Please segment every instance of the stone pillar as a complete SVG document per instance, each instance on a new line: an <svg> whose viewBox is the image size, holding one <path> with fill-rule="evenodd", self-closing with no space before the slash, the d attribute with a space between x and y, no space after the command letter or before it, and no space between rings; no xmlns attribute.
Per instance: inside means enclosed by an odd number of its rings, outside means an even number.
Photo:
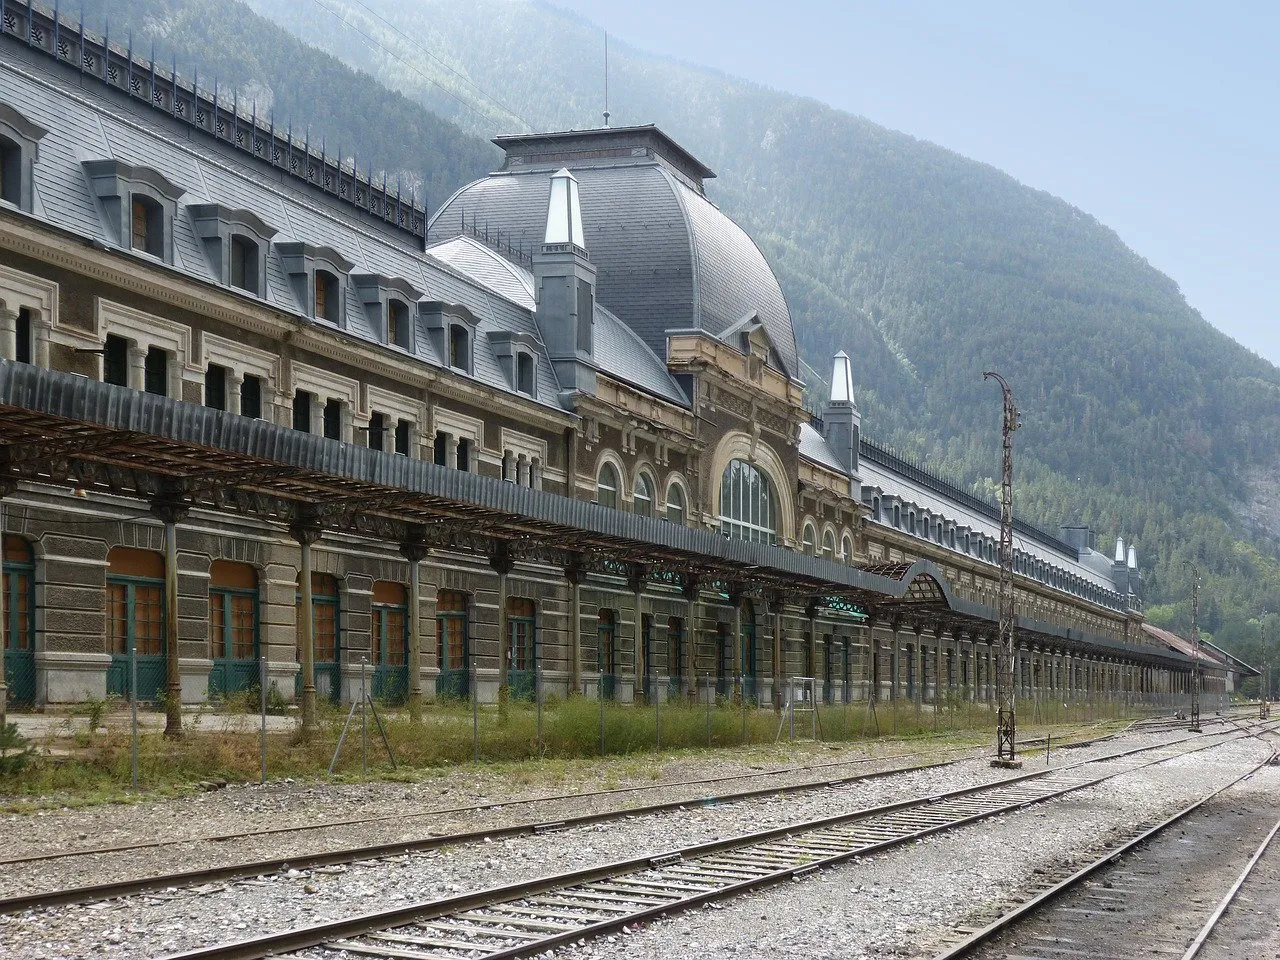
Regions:
<svg viewBox="0 0 1280 960"><path fill-rule="evenodd" d="M925 700L926 684L926 661L923 642L923 628L917 624L914 629L915 639L915 647L914 651L916 680L915 701L918 713Z"/></svg>
<svg viewBox="0 0 1280 960"><path fill-rule="evenodd" d="M0 308L0 359L11 360L17 360L17 325L18 313L4 308Z"/></svg>
<svg viewBox="0 0 1280 960"><path fill-rule="evenodd" d="M639 700L642 695L646 696L653 692L645 688L645 680L647 672L646 653L644 641L642 604L645 575L644 569L638 564L633 567L628 579L628 584L633 594L634 623L633 625L635 686L637 693L636 699Z"/></svg>
<svg viewBox="0 0 1280 960"><path fill-rule="evenodd" d="M0 480L0 731L4 728L7 721L7 706L8 688L4 665L4 654L7 644L8 616L6 605L7 598L3 585L3 578L5 514L4 497L12 493L16 488L16 482L6 478Z"/></svg>
<svg viewBox="0 0 1280 960"><path fill-rule="evenodd" d="M324 419L325 399L316 394L310 394L309 411L310 428L309 433L314 436L324 436Z"/></svg>
<svg viewBox="0 0 1280 960"><path fill-rule="evenodd" d="M497 656L498 698L500 707L504 707L509 695L508 681L510 632L508 616L508 577L514 565L514 560L505 544L499 544L494 553L489 559L490 565L498 575L498 639ZM473 691L473 696L479 695L477 691Z"/></svg>
<svg viewBox="0 0 1280 960"><path fill-rule="evenodd" d="M428 552L428 545L420 539L407 541L401 544L401 552L409 563L408 590L408 646L407 655L409 680L408 705L411 720L415 721L420 718L422 695L421 564Z"/></svg>
<svg viewBox="0 0 1280 960"><path fill-rule="evenodd" d="M226 383L227 390L226 401L227 411L237 415L242 414L242 395L243 377L232 371L228 371Z"/></svg>
<svg viewBox="0 0 1280 960"><path fill-rule="evenodd" d="M316 716L316 694L314 660L314 643L315 639L312 576L312 546L321 536L320 524L309 517L292 524L290 531L300 548L299 579L300 605L300 666L302 677L302 732L304 740L313 735L317 729Z"/></svg>
<svg viewBox="0 0 1280 960"><path fill-rule="evenodd" d="M517 475L516 480L518 486L527 487L531 486L530 479L530 463L525 454L519 454L517 458Z"/></svg>
<svg viewBox="0 0 1280 960"><path fill-rule="evenodd" d="M176 525L187 517L190 505L174 494L167 494L152 502L151 511L164 525L165 614L164 619L164 638L166 677L166 716L165 737L180 738L182 734L181 704L182 700L178 613L178 575Z"/></svg>
<svg viewBox="0 0 1280 960"><path fill-rule="evenodd" d="M782 707L782 685L785 674L782 661L783 650L782 639L782 603L779 597L771 600L770 606L773 612L772 649L773 702L776 713L780 714Z"/></svg>
<svg viewBox="0 0 1280 960"><path fill-rule="evenodd" d="M580 557L573 556L570 563L565 567L565 575L569 588L570 646L570 675L569 684L571 693L582 693L581 646L581 601L580 588L585 576L580 564Z"/></svg>
<svg viewBox="0 0 1280 960"><path fill-rule="evenodd" d="M734 673L732 684L737 698L741 698L746 694L743 688L742 669L743 671L742 649L741 597L731 593L730 601L733 605L734 613L733 665Z"/></svg>
<svg viewBox="0 0 1280 960"><path fill-rule="evenodd" d="M458 466L458 459L459 442L458 437L450 433L444 433L445 466L455 470Z"/></svg>
<svg viewBox="0 0 1280 960"><path fill-rule="evenodd" d="M128 374L127 383L130 388L139 391L145 390L145 361L147 350L131 342L127 350L128 368Z"/></svg>
<svg viewBox="0 0 1280 960"><path fill-rule="evenodd" d="M685 633L686 655L684 659L684 687L691 696L696 697L696 643L698 616L697 607L700 587L697 577L691 574L686 574L681 587L687 603L686 628Z"/></svg>
<svg viewBox="0 0 1280 960"><path fill-rule="evenodd" d="M818 638L818 627L817 622L818 608L816 604L810 603L806 608L806 614L808 618L808 637L807 641L809 652L809 661L816 688L816 681L818 674L818 659L817 654ZM831 678L823 676L824 683L829 682ZM815 699L817 694L815 689Z"/></svg>

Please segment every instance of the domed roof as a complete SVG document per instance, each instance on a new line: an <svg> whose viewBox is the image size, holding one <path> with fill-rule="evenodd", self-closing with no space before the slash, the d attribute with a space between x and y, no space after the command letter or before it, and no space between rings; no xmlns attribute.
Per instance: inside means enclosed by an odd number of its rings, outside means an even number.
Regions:
<svg viewBox="0 0 1280 960"><path fill-rule="evenodd" d="M644 340L660 357L665 357L667 331L699 329L717 337L754 313L766 328L786 375L798 376L796 339L787 305L773 271L750 237L703 195L702 178L714 175L652 126L506 138L495 141L509 152L504 169L458 190L431 220L429 242L441 241L473 228L501 236L501 242L533 253L542 247L552 173L567 166L579 183L585 246L598 271L595 296Z"/></svg>

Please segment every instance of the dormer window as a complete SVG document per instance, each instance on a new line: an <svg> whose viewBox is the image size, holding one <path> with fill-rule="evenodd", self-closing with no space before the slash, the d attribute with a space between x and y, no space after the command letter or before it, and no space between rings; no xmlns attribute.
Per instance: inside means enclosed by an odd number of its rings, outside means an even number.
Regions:
<svg viewBox="0 0 1280 960"><path fill-rule="evenodd" d="M448 361L450 367L467 373L471 373L471 339L470 332L466 326L458 323L449 325L449 346Z"/></svg>
<svg viewBox="0 0 1280 960"><path fill-rule="evenodd" d="M265 296L266 246L276 231L251 211L226 207L220 204L200 204L187 207L197 234L203 242L210 263L219 282L259 297Z"/></svg>
<svg viewBox="0 0 1280 960"><path fill-rule="evenodd" d="M282 241L273 244L302 313L339 326L343 326L346 300L345 290L347 275L353 265L332 248L295 241Z"/></svg>
<svg viewBox="0 0 1280 960"><path fill-rule="evenodd" d="M37 142L47 133L44 129L28 121L21 113L5 104L0 104L0 200L31 213L33 198L33 167L37 154Z"/></svg>
<svg viewBox="0 0 1280 960"><path fill-rule="evenodd" d="M23 157L21 148L15 141L7 137L0 136L0 199L15 206L21 206L22 192Z"/></svg>
<svg viewBox="0 0 1280 960"><path fill-rule="evenodd" d="M231 237L230 250L230 277L229 282L231 286L248 291L261 296L261 290L258 272L258 261L259 257L258 244L244 235L236 234Z"/></svg>
<svg viewBox="0 0 1280 960"><path fill-rule="evenodd" d="M316 269L314 279L314 316L318 319L322 319L337 324L339 315L339 282L337 277L327 270Z"/></svg>
<svg viewBox="0 0 1280 960"><path fill-rule="evenodd" d="M519 392L532 396L535 391L535 366L533 357L529 353L522 352L517 355L516 361L517 371L517 378L516 388Z"/></svg>
<svg viewBox="0 0 1280 960"><path fill-rule="evenodd" d="M179 199L185 191L156 170L112 160L91 160L82 163L91 187L101 204L108 226L113 231L120 246L169 262L173 259L172 226Z"/></svg>
<svg viewBox="0 0 1280 960"><path fill-rule="evenodd" d="M395 345L405 349L409 349L410 317L408 305L399 299L390 299L387 305L387 329L386 340L389 345Z"/></svg>
<svg viewBox="0 0 1280 960"><path fill-rule="evenodd" d="M435 301L419 303L421 325L439 362L453 369L469 374L473 372L474 354L477 320L468 308L462 305ZM514 376L513 370L508 367L505 371L510 378Z"/></svg>
<svg viewBox="0 0 1280 960"><path fill-rule="evenodd" d="M160 203L145 195L134 193L131 199L132 245L133 249L161 259L164 259L164 210Z"/></svg>

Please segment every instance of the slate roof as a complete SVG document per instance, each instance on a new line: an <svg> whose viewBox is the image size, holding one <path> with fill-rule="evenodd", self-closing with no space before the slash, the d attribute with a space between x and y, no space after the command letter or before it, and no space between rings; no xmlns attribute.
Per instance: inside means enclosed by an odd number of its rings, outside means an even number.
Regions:
<svg viewBox="0 0 1280 960"><path fill-rule="evenodd" d="M846 475L848 471L835 455L828 445L824 437L813 427L807 423L802 423L799 436L799 450L800 454L813 462Z"/></svg>
<svg viewBox="0 0 1280 960"><path fill-rule="evenodd" d="M278 231L268 245L263 300L304 322L335 329L333 325L304 316L274 245L291 239L332 248L354 263L352 273L369 273L404 279L426 299L465 304L479 320L473 354L473 378L497 390L516 392L499 365L486 334L493 329L539 334L530 308L511 295L521 282L517 273L501 283L479 281L444 259L425 254L410 235L367 217L303 182L281 177L267 166L104 85L80 85L78 74L0 35L0 99L49 132L41 139L33 173L33 215L48 223L156 266L158 261L122 247L90 188L81 164L87 160L112 159L157 170L183 190L173 222L173 270L198 281L220 285L186 208L207 202L247 210ZM371 328L354 284L348 284L342 329L346 335L381 343L381 335ZM536 401L563 408L560 386L544 353L537 356ZM417 361L443 367L422 327L420 318L414 353Z"/></svg>
<svg viewBox="0 0 1280 960"><path fill-rule="evenodd" d="M748 314L756 312L771 336L786 375L797 376L799 368L795 334L784 296L767 261L747 234L713 204L651 157L632 161L567 163L579 183L586 248L598 271L596 298L626 322L659 357L665 357L667 330L701 329L716 337ZM543 241L549 186L550 165L534 165L498 172L462 188L442 206L429 225L429 240L442 241L464 233L464 225L500 231L505 241L522 248L536 250Z"/></svg>
<svg viewBox="0 0 1280 960"><path fill-rule="evenodd" d="M595 357L598 368L614 378L686 408L691 406L689 398L670 374L663 361L623 322L597 302L595 306ZM471 237L461 236L431 246L428 251L430 255L447 263L486 287L508 298L523 309L531 312L535 309L534 278L526 268L512 263L497 252Z"/></svg>

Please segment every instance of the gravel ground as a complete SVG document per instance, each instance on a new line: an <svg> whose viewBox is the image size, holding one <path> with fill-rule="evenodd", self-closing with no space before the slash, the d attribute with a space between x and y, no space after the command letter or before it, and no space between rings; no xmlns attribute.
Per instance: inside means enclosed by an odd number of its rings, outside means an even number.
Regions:
<svg viewBox="0 0 1280 960"><path fill-rule="evenodd" d="M935 771L911 773L815 793L685 810L542 835L475 844L378 862L292 872L228 885L224 884L0 918L0 955L16 958L148 957L283 928L545 875L806 819L987 782L1000 777L985 761L973 759ZM1249 748L1232 746L1125 779L1146 785L1135 793L1121 816L1127 816L1169 793L1164 783L1197 790L1205 780L1238 768ZM1071 752L1067 757L1076 760L1171 739L1168 734L1143 734ZM770 921L757 935L736 924L725 929L723 949L730 954L759 935L778 936L778 927ZM943 860L925 880L934 883L954 864ZM1038 824L1050 814L1035 810L1020 814ZM654 954L670 956L672 944L655 944ZM1112 815L1104 798L1098 816ZM1028 757L1028 770L1042 762Z"/></svg>
<svg viewBox="0 0 1280 960"><path fill-rule="evenodd" d="M472 784L377 784L298 787L285 784L237 788L167 804L147 804L150 809L97 808L87 814L74 810L65 818L42 817L11 818L2 826L22 835L6 843L4 858L51 851L70 840L65 849L108 843L147 842L155 838L195 837L193 842L25 864L0 865L0 897L204 867L295 856L319 851L394 842L530 822L552 822L576 815L619 810L666 801L688 801L765 786L780 787L899 768L912 763L976 755L976 750L869 761L860 751L792 757L808 766L785 773L771 773L738 760L723 760L690 770L679 760L657 768L649 779L625 778L635 792L536 800L547 791L496 784L492 791ZM250 835L232 840L200 840L220 830L252 831L254 824L267 825L293 821L300 803L308 809L297 833ZM720 783L682 786L674 776L710 777L718 774L741 777ZM361 814L392 818L373 823L333 824L327 822ZM520 805L446 811L449 806L514 802ZM111 820L106 828L74 823L88 819ZM270 811L278 806L293 808L274 818ZM158 812L155 824L145 818Z"/></svg>
<svg viewBox="0 0 1280 960"><path fill-rule="evenodd" d="M562 960L643 960L695 955L704 958L762 956L850 960L930 957L943 947L944 937L957 926L982 924L1007 908L1011 896L1045 873L1056 874L1096 858L1109 842L1135 822L1175 811L1218 785L1226 783L1270 753L1258 740L1245 740L1215 750L1156 766L1021 812L1001 816L736 900L664 921L625 935L556 953ZM1271 770L1239 788L1273 793L1280 784L1280 775Z"/></svg>

